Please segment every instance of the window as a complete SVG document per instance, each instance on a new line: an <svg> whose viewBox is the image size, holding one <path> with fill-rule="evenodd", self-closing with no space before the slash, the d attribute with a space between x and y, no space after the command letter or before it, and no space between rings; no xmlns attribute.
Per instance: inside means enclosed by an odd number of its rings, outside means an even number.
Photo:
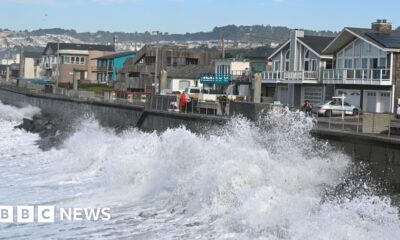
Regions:
<svg viewBox="0 0 400 240"><path fill-rule="evenodd" d="M64 56L64 64L70 64L70 56Z"/></svg>
<svg viewBox="0 0 400 240"><path fill-rule="evenodd" d="M309 71L310 69L310 61L309 52L310 51L306 50L304 60L304 69L305 71Z"/></svg>
<svg viewBox="0 0 400 240"><path fill-rule="evenodd" d="M379 61L379 68L386 68L386 58L380 58Z"/></svg>
<svg viewBox="0 0 400 240"><path fill-rule="evenodd" d="M198 59L194 58L186 58L186 65L198 65Z"/></svg>
<svg viewBox="0 0 400 240"><path fill-rule="evenodd" d="M85 58L83 57L80 58L80 63L83 64L85 64Z"/></svg>
<svg viewBox="0 0 400 240"><path fill-rule="evenodd" d="M179 80L179 89L185 89L190 87L190 82L185 80L181 80L180 82Z"/></svg>
<svg viewBox="0 0 400 240"><path fill-rule="evenodd" d="M345 59L344 62L344 67L345 69L349 69L353 68L353 64L352 59Z"/></svg>
<svg viewBox="0 0 400 240"><path fill-rule="evenodd" d="M276 60L273 62L273 70L276 71L280 71L280 61Z"/></svg>
<svg viewBox="0 0 400 240"><path fill-rule="evenodd" d="M317 69L317 60L316 59L312 59L311 62L311 71L316 71Z"/></svg>
<svg viewBox="0 0 400 240"><path fill-rule="evenodd" d="M128 77L132 78L135 77L140 77L140 72L129 72L128 75Z"/></svg>
<svg viewBox="0 0 400 240"><path fill-rule="evenodd" d="M80 64L80 58L79 57L75 57L75 60L76 64Z"/></svg>
<svg viewBox="0 0 400 240"><path fill-rule="evenodd" d="M70 61L71 59L71 64L75 64L75 57L71 57L71 58Z"/></svg>
<svg viewBox="0 0 400 240"><path fill-rule="evenodd" d="M285 71L289 71L290 69L290 51L287 51L285 57Z"/></svg>

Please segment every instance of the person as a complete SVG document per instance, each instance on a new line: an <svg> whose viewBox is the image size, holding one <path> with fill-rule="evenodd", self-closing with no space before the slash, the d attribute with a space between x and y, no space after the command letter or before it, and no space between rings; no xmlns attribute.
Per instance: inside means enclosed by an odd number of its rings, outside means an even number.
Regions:
<svg viewBox="0 0 400 240"><path fill-rule="evenodd" d="M307 100L305 100L304 104L301 109L301 110L305 112L306 116L312 116L312 107L311 103Z"/></svg>
<svg viewBox="0 0 400 240"><path fill-rule="evenodd" d="M399 119L400 119L400 105L399 103L397 109L396 114L396 118Z"/></svg>
<svg viewBox="0 0 400 240"><path fill-rule="evenodd" d="M186 96L185 92L182 92L180 98L180 107L182 112L185 112L186 108Z"/></svg>
<svg viewBox="0 0 400 240"><path fill-rule="evenodd" d="M228 99L226 95L221 95L223 96L219 96L218 99L220 104L221 110L222 115L225 116L226 114L226 108Z"/></svg>

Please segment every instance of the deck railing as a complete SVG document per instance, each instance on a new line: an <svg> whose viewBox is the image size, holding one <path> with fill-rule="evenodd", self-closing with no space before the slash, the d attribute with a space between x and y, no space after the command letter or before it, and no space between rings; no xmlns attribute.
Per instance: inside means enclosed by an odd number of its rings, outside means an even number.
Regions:
<svg viewBox="0 0 400 240"><path fill-rule="evenodd" d="M352 84L380 85L391 85L391 78L390 69L331 69L323 71L323 82L326 83Z"/></svg>

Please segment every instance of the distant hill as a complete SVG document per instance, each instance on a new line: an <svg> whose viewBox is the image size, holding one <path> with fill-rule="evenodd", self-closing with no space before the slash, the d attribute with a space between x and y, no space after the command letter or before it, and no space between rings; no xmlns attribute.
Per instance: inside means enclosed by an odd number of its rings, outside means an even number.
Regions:
<svg viewBox="0 0 400 240"><path fill-rule="evenodd" d="M160 41L174 41L178 42L191 41L197 41L216 40L220 39L222 32L225 39L234 41L261 42L283 41L289 37L290 28L286 27L265 25L244 26L229 25L221 27L215 27L212 31L206 32L200 32L180 34L160 33ZM35 36L40 36L48 34L61 35L68 35L84 42L93 42L108 43L112 42L113 36L116 35L119 41L134 41L147 43L156 41L156 37L147 31L142 33L136 32L132 33L120 32L98 31L94 33L86 32L80 32L70 29L53 28L51 29L41 29L30 31L18 32L22 35ZM309 35L328 36L333 36L337 33L330 31L321 31L305 30L305 33Z"/></svg>

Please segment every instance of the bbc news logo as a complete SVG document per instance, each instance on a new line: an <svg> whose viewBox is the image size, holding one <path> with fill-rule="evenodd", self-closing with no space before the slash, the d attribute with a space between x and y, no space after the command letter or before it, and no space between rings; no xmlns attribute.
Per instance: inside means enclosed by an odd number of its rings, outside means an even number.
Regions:
<svg viewBox="0 0 400 240"><path fill-rule="evenodd" d="M107 221L111 219L111 212L110 208L60 208L58 209L54 206L0 206L0 223L32 223L36 221L39 223L53 223L57 221Z"/></svg>

